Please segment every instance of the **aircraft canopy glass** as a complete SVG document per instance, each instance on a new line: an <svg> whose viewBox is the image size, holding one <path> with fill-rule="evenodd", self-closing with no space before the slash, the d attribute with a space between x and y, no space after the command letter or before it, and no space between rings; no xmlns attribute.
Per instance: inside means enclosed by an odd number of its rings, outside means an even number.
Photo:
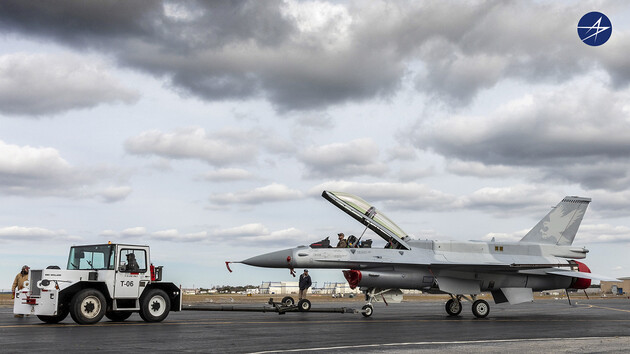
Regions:
<svg viewBox="0 0 630 354"><path fill-rule="evenodd" d="M401 248L408 249L410 248L403 239L407 234L384 214L371 205L360 197L350 194L342 192L323 191L322 195L323 197L366 226L388 242L392 242L393 248Z"/></svg>

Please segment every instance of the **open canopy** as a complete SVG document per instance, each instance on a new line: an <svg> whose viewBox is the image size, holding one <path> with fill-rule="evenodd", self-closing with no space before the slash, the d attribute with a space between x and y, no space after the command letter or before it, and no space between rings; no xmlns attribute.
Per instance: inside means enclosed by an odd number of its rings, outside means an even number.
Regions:
<svg viewBox="0 0 630 354"><path fill-rule="evenodd" d="M322 196L333 204L364 225L373 231L390 244L392 248L403 249L410 249L409 245L402 238L408 235L405 232L381 212L360 197L351 194L340 192L323 191Z"/></svg>

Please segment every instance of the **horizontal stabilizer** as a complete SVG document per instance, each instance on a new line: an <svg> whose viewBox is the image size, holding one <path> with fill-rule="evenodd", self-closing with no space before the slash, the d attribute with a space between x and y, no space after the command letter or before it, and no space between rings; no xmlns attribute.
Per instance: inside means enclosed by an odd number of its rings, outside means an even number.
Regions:
<svg viewBox="0 0 630 354"><path fill-rule="evenodd" d="M563 276L579 278L595 280L606 281L619 281L618 279L606 276L591 273L559 269L546 269L543 271L547 274L550 274Z"/></svg>

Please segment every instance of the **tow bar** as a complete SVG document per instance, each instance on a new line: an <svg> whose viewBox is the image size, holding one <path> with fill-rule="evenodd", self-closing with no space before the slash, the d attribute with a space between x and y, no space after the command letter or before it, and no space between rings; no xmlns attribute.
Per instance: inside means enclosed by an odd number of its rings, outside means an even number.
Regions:
<svg viewBox="0 0 630 354"><path fill-rule="evenodd" d="M312 308L309 300L303 299L296 304L293 298L289 296L286 296L279 303L270 298L267 304L271 306L264 305L261 307L255 306L233 305L191 305L183 306L181 310L194 311L232 311L255 312L275 312L282 315L288 312L307 312L330 313L346 313L357 314L363 311L348 307L328 308Z"/></svg>

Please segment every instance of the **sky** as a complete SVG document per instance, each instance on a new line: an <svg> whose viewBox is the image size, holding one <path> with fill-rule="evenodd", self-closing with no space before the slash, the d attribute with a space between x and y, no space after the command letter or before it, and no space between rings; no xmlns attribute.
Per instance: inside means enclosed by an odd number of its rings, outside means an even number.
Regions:
<svg viewBox="0 0 630 354"><path fill-rule="evenodd" d="M312 243L339 233L360 235L364 227L321 197L322 190L345 191L367 199L415 239L517 241L567 194L593 198L574 243L590 250L585 262L594 273L617 277L630 274L630 4L614 1L549 2L493 1L115 1L0 1L0 285L6 290L24 263L35 269L55 264L65 268L69 246L111 242L150 245L153 264L164 266L164 279L186 287L257 284L266 281L293 281L288 270L259 269L235 263L230 274L224 261L237 261L267 252ZM609 41L598 47L587 46L577 36L577 22L590 11L606 13L613 26ZM340 270L311 270L314 283L344 281Z"/></svg>

